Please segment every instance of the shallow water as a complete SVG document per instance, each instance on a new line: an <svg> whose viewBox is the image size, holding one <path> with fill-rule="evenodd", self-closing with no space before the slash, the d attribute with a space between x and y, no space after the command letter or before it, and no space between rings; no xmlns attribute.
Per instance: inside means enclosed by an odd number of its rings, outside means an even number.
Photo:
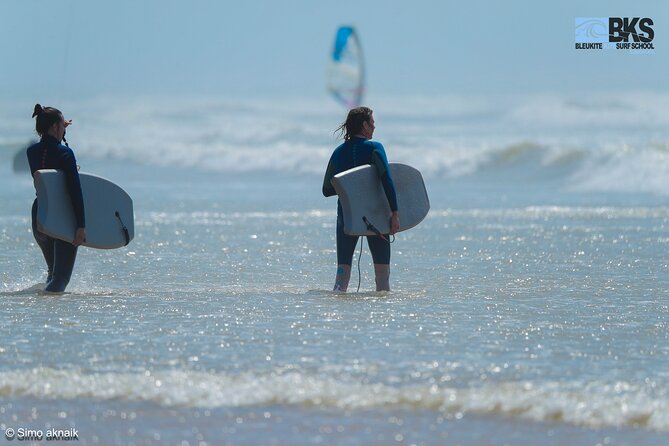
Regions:
<svg viewBox="0 0 669 446"><path fill-rule="evenodd" d="M0 428L78 428L82 444L268 444L578 444L653 445L669 441L669 307L667 303L669 226L667 199L642 182L625 185L611 177L607 186L582 174L618 136L574 157L569 144L556 159L543 141L525 146L528 133L502 135L512 143L496 146L497 137L487 136L485 160L467 174L443 166L431 170L417 154L404 159L424 170L432 207L428 218L415 229L398 235L392 253L392 293L373 293L371 255L363 248L360 293L330 293L335 271L334 221L336 201L320 196L321 171L327 161L326 143L314 136L325 116L308 121L295 146L315 145L317 154L290 161L301 167L271 169L262 161L248 169L222 169L234 151L203 165L181 166L181 149L164 149L175 161L157 162L150 144L104 151L78 150L82 171L94 172L121 184L134 198L136 238L128 247L111 251L81 249L72 281L65 295L45 296L28 289L45 278L43 263L29 229L29 210L34 194L28 173L7 170L0 178L0 318ZM286 156L291 150L282 127L290 116L269 109L265 119L283 131L261 138L246 136L244 149L259 158L269 145ZM645 145L615 165L636 168L649 150L660 160L646 165L649 179L663 185L666 153ZM435 158L440 152L420 135L444 132L435 115L403 137ZM536 138L557 141L575 136L566 130L544 129ZM469 130L479 117L466 120L457 129L467 141L486 137ZM5 141L1 158L7 167L18 143ZM231 143L226 133L210 136L219 147ZM95 125L83 123L80 139L86 141ZM661 146L668 139L659 126L652 135ZM407 154L397 131L387 137ZM354 264L351 288L357 287L358 273ZM604 159L609 168L621 152ZM441 157L458 157L443 146ZM385 143L391 160L395 159L391 143ZM70 145L77 147L73 128ZM641 145L647 139L631 135Z"/></svg>

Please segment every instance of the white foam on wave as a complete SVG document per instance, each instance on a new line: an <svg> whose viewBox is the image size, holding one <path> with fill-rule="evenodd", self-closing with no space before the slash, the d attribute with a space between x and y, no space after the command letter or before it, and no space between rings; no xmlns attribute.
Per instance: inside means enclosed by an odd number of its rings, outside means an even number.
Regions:
<svg viewBox="0 0 669 446"><path fill-rule="evenodd" d="M311 374L292 369L262 372L245 372L237 375L179 370L137 373L87 373L80 370L37 368L0 372L0 397L31 397L41 399L83 399L145 401L168 407L230 407L284 405L313 406L346 410L408 408L436 410L452 415L471 413L507 416L537 421L556 421L591 427L632 427L669 432L669 390L660 388L655 382L634 383L626 382L510 382L460 388L432 384L397 387L385 384L343 380L318 373Z"/></svg>
<svg viewBox="0 0 669 446"><path fill-rule="evenodd" d="M611 147L596 156L592 156L572 175L570 180L573 188L579 190L598 190L622 192L647 192L665 194L669 193L669 145L653 145L645 147L635 147L623 145L619 147Z"/></svg>
<svg viewBox="0 0 669 446"><path fill-rule="evenodd" d="M669 99L667 94L640 93L583 94L577 97L553 94L538 94L521 97L471 97L457 96L378 98L373 105L377 126L375 137L385 144L390 160L412 164L429 177L455 177L515 168L517 173L537 171L536 181L551 175L562 178L566 186L580 190L604 190L667 193L669 182L669 113L664 105ZM345 112L327 101L302 99L241 101L223 98L157 99L153 98L113 99L109 98L62 105L75 120L69 140L80 156L126 160L151 165L187 167L218 171L283 171L322 175L333 148L340 143L333 132L345 116ZM27 139L33 136L30 119L20 123L10 119L0 125L3 137L14 140L23 133ZM6 105L0 112L9 115L12 108Z"/></svg>

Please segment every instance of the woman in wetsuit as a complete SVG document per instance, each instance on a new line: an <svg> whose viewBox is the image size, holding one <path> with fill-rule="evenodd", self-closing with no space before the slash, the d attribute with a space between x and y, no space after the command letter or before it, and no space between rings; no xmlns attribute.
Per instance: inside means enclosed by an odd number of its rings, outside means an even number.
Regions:
<svg viewBox="0 0 669 446"><path fill-rule="evenodd" d="M83 198L75 156L65 140L65 128L72 124L72 120L66 121L60 111L51 107L43 107L37 103L32 117L36 119L36 130L42 140L32 145L27 149L27 153L31 174L40 169L55 169L62 170L65 174L67 188L69 193L77 225L74 241L71 243L53 238L38 231L36 226L37 200L34 201L32 208L32 228L34 237L44 256L48 270L45 291L52 292L60 292L64 291L70 280L76 258L77 249L85 240L85 222ZM66 145L62 145L60 141L64 141Z"/></svg>
<svg viewBox="0 0 669 446"><path fill-rule="evenodd" d="M389 170L387 158L382 144L371 140L375 129L375 123L372 110L367 107L358 107L349 111L346 121L338 129L344 137L344 142L336 148L331 157L325 174L322 191L324 195L328 197L336 194L331 182L334 175L358 166L369 164L375 166L385 192L391 210L390 221L390 234L396 233L400 226L395 188ZM346 292L350 279L352 260L358 238L344 233L344 228L342 208L338 200L336 233L337 247L337 260L338 264L335 282L334 291ZM390 244L386 239L376 236L367 236L368 244L373 258L377 291L390 291L389 279L390 271Z"/></svg>

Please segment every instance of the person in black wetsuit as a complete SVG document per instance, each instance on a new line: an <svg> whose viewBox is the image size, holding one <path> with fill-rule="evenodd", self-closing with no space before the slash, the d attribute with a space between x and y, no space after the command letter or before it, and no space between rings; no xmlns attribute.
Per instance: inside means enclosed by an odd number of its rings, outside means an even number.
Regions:
<svg viewBox="0 0 669 446"><path fill-rule="evenodd" d="M390 221L390 234L396 233L400 227L395 187L390 174L386 154L382 144L371 140L375 129L375 123L372 110L367 107L358 107L350 110L346 120L338 129L344 137L344 143L337 147L330 158L324 179L322 191L324 196L328 197L337 194L331 182L334 175L358 166L369 164L375 166L385 192L391 210ZM350 278L352 260L358 238L344 233L343 217L341 204L338 200L336 237L337 243L337 260L338 264L334 290L343 292L347 290ZM375 235L366 237L374 261L376 287L377 291L389 291L390 259L390 244L388 240Z"/></svg>
<svg viewBox="0 0 669 446"><path fill-rule="evenodd" d="M32 228L34 237L44 256L48 270L45 291L52 292L63 292L70 280L76 258L78 246L84 242L86 237L84 207L83 198L75 155L65 139L65 128L72 124L72 120L66 121L60 111L51 107L43 107L37 103L34 109L33 118L36 118L36 131L42 137L40 141L30 146L27 150L27 156L32 176L38 169L56 169L61 170L65 173L66 183L74 212L77 226L74 239L72 243L53 238L37 230L36 223L37 208L38 204L36 199L32 207ZM64 141L66 145L62 145L60 141Z"/></svg>

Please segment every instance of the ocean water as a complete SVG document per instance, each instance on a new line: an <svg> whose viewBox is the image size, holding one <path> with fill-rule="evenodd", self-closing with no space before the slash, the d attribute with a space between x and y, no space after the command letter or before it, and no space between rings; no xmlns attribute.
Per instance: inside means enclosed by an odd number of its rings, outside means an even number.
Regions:
<svg viewBox="0 0 669 446"><path fill-rule="evenodd" d="M630 93L577 96L382 98L375 100L376 138L384 143L390 160L411 164L423 172L431 202L430 214L417 228L398 234L392 251L391 293L375 293L371 257L365 244L360 263L360 292L356 292L359 269L354 265L349 294L331 293L335 271L335 200L320 195L322 176L332 149L339 143L332 134L345 113L327 100L105 99L57 104L74 123L67 133L82 170L104 176L123 186L135 200L135 238L128 247L109 251L81 249L67 294L45 297L31 288L45 279L43 260L30 231L29 210L35 193L28 172L13 168L13 157L33 136L28 103L0 105L0 354L0 429L76 430L80 444L125 445L332 445L657 445L669 443L669 119L666 96Z"/></svg>

